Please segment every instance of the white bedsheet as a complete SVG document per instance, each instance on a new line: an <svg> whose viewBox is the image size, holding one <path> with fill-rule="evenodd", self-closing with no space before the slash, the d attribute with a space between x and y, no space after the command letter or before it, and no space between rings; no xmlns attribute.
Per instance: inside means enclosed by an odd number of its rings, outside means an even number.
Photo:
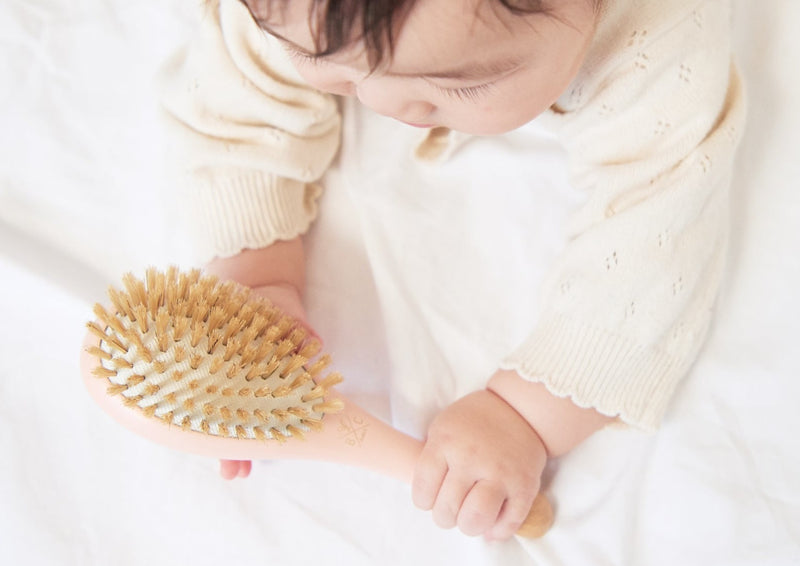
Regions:
<svg viewBox="0 0 800 566"><path fill-rule="evenodd" d="M427 514L413 509L407 486L362 470L311 462L258 462L250 479L228 483L218 479L216 462L169 452L119 429L88 400L76 371L79 345L91 305L124 271L191 261L176 236L160 167L163 143L156 127L151 77L160 61L191 29L191 3L178 0L3 0L0 4L0 374L0 544L4 563L78 565L267 564L656 565L665 564L800 565L800 362L794 342L800 334L799 194L800 80L793 71L800 56L800 2L736 0L736 46L750 94L750 118L734 179L734 237L729 274L711 339L656 435L607 429L547 469L546 484L557 511L557 524L543 540L489 544L436 528ZM328 176L321 217L309 236L309 314L348 381L340 388L408 432L420 435L437 408L480 384L498 358L524 336L529 321L519 313L536 310L535 286L560 244L559 221L579 197L571 192L559 167L560 149L533 124L499 140L472 140L444 167L413 165L404 150L418 133L346 105L347 140L339 167ZM542 162L528 162L531 173L493 183L531 142L541 145ZM356 158L360 146L385 145L386 163L364 163ZM486 191L504 190L511 207L498 210ZM492 156L496 169L477 168L474 153ZM525 216L502 223L509 210L526 209ZM520 183L536 171L536 192ZM502 277L513 261L515 279ZM515 261L522 253L536 261Z"/></svg>

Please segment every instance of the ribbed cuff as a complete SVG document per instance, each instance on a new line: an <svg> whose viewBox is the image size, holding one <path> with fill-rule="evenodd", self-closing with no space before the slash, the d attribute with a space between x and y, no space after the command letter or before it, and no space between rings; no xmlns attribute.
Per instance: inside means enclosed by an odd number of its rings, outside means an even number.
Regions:
<svg viewBox="0 0 800 566"><path fill-rule="evenodd" d="M259 249L279 240L289 240L307 231L317 212L317 200L321 192L319 186L255 171L230 175L197 174L192 190L194 195L192 208L194 212L190 220L197 244L197 253L203 262L215 257L229 257L246 248Z"/></svg>
<svg viewBox="0 0 800 566"><path fill-rule="evenodd" d="M678 382L687 368L685 362L679 363L676 358L653 347L643 346L625 337L558 316L543 322L521 346L503 361L501 368L517 371L523 378L544 384L550 392L559 397L568 397L580 407L591 407L608 416L617 416L630 425L649 431L658 427Z"/></svg>

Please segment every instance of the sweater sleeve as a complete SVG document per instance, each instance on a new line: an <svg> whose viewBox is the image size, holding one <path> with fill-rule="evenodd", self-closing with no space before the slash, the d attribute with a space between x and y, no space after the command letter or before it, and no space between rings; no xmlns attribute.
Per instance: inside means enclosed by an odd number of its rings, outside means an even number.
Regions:
<svg viewBox="0 0 800 566"><path fill-rule="evenodd" d="M169 152L177 176L179 209L192 234L195 251L202 260L233 255L245 248L261 248L279 239L290 239L304 232L315 216L320 189L315 183L330 164L339 146L340 119L335 99L310 88L299 77L281 46L257 26L246 7L238 0L214 0L205 3L199 29L187 47L174 55L165 65L160 76L161 100L170 147Z"/></svg>
<svg viewBox="0 0 800 566"><path fill-rule="evenodd" d="M570 219L565 247L544 284L541 317L533 333L501 364L530 380L544 383L551 392L645 430L657 429L675 389L696 358L709 327L713 305L724 267L728 229L728 195L732 160L744 119L744 100L740 80L731 62L729 39L730 14L726 0L643 2L623 0L609 2L584 67L570 88L544 118L561 137L570 157L570 174L574 185L585 192L585 201Z"/></svg>

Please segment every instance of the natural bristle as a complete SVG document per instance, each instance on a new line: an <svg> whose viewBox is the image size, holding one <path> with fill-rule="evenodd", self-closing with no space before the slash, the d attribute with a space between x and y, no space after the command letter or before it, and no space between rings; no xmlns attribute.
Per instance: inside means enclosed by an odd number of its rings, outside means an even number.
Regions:
<svg viewBox="0 0 800 566"><path fill-rule="evenodd" d="M123 279L123 290L109 289L111 310L97 304L94 309L96 320L86 326L101 342L87 351L99 361L93 375L108 381L108 394L121 396L124 404L140 410L145 415L185 429L218 436L245 439L284 441L320 427L325 414L342 410L341 401L327 398L327 391L342 380L338 373L317 379L330 362L327 356L314 360L320 349L319 341L307 338L306 330L248 289L231 282L220 283L215 277L204 277L196 270L186 273L170 267L165 273L150 269L142 281L128 273Z"/></svg>

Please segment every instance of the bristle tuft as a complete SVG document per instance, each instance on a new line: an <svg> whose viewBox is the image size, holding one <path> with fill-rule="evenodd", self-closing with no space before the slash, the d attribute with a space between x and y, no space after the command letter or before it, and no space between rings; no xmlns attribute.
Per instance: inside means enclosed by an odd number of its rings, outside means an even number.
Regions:
<svg viewBox="0 0 800 566"><path fill-rule="evenodd" d="M287 441L288 439L289 438L277 429L273 427L273 428L270 429L270 435L271 433L273 439L277 440L278 442L283 443Z"/></svg>
<svg viewBox="0 0 800 566"><path fill-rule="evenodd" d="M307 368L308 373L314 378L315 378L326 368L330 365L330 357L327 355L323 355L315 362Z"/></svg>
<svg viewBox="0 0 800 566"><path fill-rule="evenodd" d="M174 350L174 354L173 355L176 363L181 363L188 357L188 353L186 349L182 346L176 346Z"/></svg>
<svg viewBox="0 0 800 566"><path fill-rule="evenodd" d="M284 421L288 420L291 415L288 411L281 409L276 408L271 411L270 414L277 418L280 421Z"/></svg>
<svg viewBox="0 0 800 566"><path fill-rule="evenodd" d="M289 388L293 391L311 382L312 380L311 376L308 373L304 373L297 376L289 386Z"/></svg>
<svg viewBox="0 0 800 566"><path fill-rule="evenodd" d="M125 385L110 385L106 390L108 394L113 396L115 395L119 395L126 391L129 388Z"/></svg>
<svg viewBox="0 0 800 566"><path fill-rule="evenodd" d="M170 322L170 317L164 306L158 312L155 322L155 331L156 339L159 350L163 353L167 351L170 343L170 338L167 333L168 326Z"/></svg>
<svg viewBox="0 0 800 566"><path fill-rule="evenodd" d="M298 428L293 425L287 425L286 430L293 438L297 438L301 440L305 440L304 431Z"/></svg>
<svg viewBox="0 0 800 566"><path fill-rule="evenodd" d="M304 344L298 353L299 355L304 357L307 359L311 359L315 357L321 350L322 346L319 340L315 339L311 339Z"/></svg>
<svg viewBox="0 0 800 566"><path fill-rule="evenodd" d="M128 378L127 381L128 386L131 387L137 386L145 381L145 377L141 375L133 375Z"/></svg>
<svg viewBox="0 0 800 566"><path fill-rule="evenodd" d="M273 374L279 367L282 360L274 356L270 361L265 367L263 373L264 379Z"/></svg>
<svg viewBox="0 0 800 566"><path fill-rule="evenodd" d="M307 417L308 417L309 413L308 409L301 407L291 407L286 410L294 416L301 419Z"/></svg>
<svg viewBox="0 0 800 566"><path fill-rule="evenodd" d="M144 344L140 335L134 329L129 329L125 336L126 338L134 347L138 356L148 363L152 363L153 359L152 353L150 351Z"/></svg>
<svg viewBox="0 0 800 566"><path fill-rule="evenodd" d="M147 311L145 304L138 304L133 308L134 316L133 321L138 324L139 332L142 334L146 334L149 330Z"/></svg>
<svg viewBox="0 0 800 566"><path fill-rule="evenodd" d="M102 360L111 361L113 358L112 354L101 349L96 346L90 346L86 351L91 355ZM121 357L117 359L122 359Z"/></svg>
<svg viewBox="0 0 800 566"><path fill-rule="evenodd" d="M109 287L107 293L116 312L117 313L129 319L133 319L133 312L131 309L127 296L121 293L112 287Z"/></svg>
<svg viewBox="0 0 800 566"><path fill-rule="evenodd" d="M292 389L287 385L282 385L272 391L272 398L281 398L286 396L292 393Z"/></svg>
<svg viewBox="0 0 800 566"><path fill-rule="evenodd" d="M126 369L133 369L133 364L129 361L124 358L114 358L112 363L116 368L117 370Z"/></svg>
<svg viewBox="0 0 800 566"><path fill-rule="evenodd" d="M299 355L294 355L286 365L280 373L280 377L287 378L300 368L306 363L307 359Z"/></svg>
<svg viewBox="0 0 800 566"><path fill-rule="evenodd" d="M312 410L319 413L327 414L336 413L342 411L344 407L344 403L339 399L333 399L328 401L327 401L313 405Z"/></svg>
<svg viewBox="0 0 800 566"><path fill-rule="evenodd" d="M129 407L134 408L138 407L138 405L144 398L140 395L130 397L124 397L124 404Z"/></svg>
<svg viewBox="0 0 800 566"><path fill-rule="evenodd" d="M323 426L322 420L313 418L301 418L300 422L303 425L314 431L318 432L322 430Z"/></svg>
<svg viewBox="0 0 800 566"><path fill-rule="evenodd" d="M288 339L294 346L295 348L302 344L308 334L305 328L301 326L296 326L291 332Z"/></svg>
<svg viewBox="0 0 800 566"><path fill-rule="evenodd" d="M343 382L343 377L337 372L333 372L327 376L317 384L326 390L327 390Z"/></svg>
<svg viewBox="0 0 800 566"><path fill-rule="evenodd" d="M283 358L290 354L295 348L295 345L291 341L287 340L282 340L278 345L275 351L274 357Z"/></svg>
<svg viewBox="0 0 800 566"><path fill-rule="evenodd" d="M323 398L326 392L325 389L319 386L316 386L310 391L306 394L302 396L302 400L305 404L315 400Z"/></svg>
<svg viewBox="0 0 800 566"><path fill-rule="evenodd" d="M109 369L102 366L98 366L93 369L91 373L95 376L99 378L104 378L108 379L117 375L117 371L115 370Z"/></svg>

